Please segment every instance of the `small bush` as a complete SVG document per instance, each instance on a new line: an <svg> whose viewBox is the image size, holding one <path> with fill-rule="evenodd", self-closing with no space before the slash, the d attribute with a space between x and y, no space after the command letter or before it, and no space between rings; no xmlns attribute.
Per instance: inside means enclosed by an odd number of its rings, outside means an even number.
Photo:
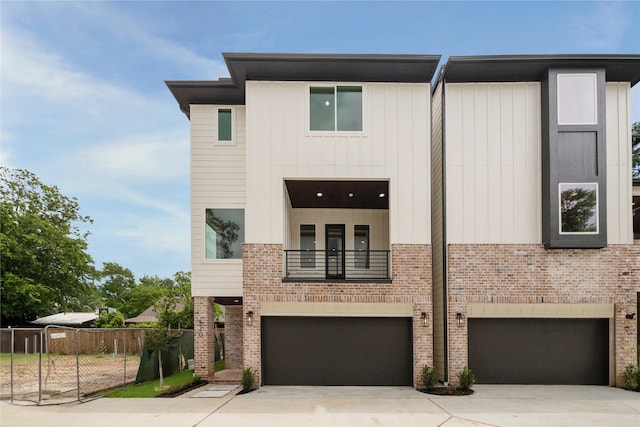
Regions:
<svg viewBox="0 0 640 427"><path fill-rule="evenodd" d="M252 368L248 367L250 368L244 368L242 372L242 379L241 381L242 385L242 389L245 393L246 392L250 391L253 387L255 380L255 376L252 370Z"/></svg>
<svg viewBox="0 0 640 427"><path fill-rule="evenodd" d="M436 367L432 366L425 365L422 370L422 380L425 390L429 390L433 389L438 382L437 375L437 371Z"/></svg>
<svg viewBox="0 0 640 427"><path fill-rule="evenodd" d="M465 366L459 375L459 388L462 390L470 390L475 382L475 376L473 372L466 366Z"/></svg>
<svg viewBox="0 0 640 427"><path fill-rule="evenodd" d="M105 340L101 340L98 347L97 351L97 355L100 356L104 356L107 352L108 350L104 341Z"/></svg>
<svg viewBox="0 0 640 427"><path fill-rule="evenodd" d="M625 369L623 373L623 378L626 384L628 389L636 391L640 391L640 368L632 365L628 365Z"/></svg>

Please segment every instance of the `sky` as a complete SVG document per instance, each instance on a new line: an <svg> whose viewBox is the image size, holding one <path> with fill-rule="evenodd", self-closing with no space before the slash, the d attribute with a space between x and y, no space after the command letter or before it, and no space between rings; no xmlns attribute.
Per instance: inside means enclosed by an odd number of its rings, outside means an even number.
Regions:
<svg viewBox="0 0 640 427"><path fill-rule="evenodd" d="M214 80L228 75L221 52L340 53L373 53L442 55L441 65L450 56L496 54L640 54L640 1L551 1L533 2L515 1L307 2L192 1L120 1L116 2L30 1L0 1L0 163L7 167L28 169L49 185L55 185L67 196L77 198L82 213L95 221L82 227L89 232L89 251L99 269L104 262L114 262L132 270L136 278L147 276L171 277L177 271L190 271L189 190L189 122L166 87L164 80ZM640 121L640 83L632 91L632 122Z"/></svg>

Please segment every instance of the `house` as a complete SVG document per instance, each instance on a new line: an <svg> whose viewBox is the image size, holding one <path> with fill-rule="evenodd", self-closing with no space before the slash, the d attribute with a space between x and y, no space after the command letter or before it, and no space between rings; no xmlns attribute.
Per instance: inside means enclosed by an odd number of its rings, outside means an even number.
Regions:
<svg viewBox="0 0 640 427"><path fill-rule="evenodd" d="M70 312L66 313L59 313L38 318L30 322L30 323L41 326L46 326L50 325L85 328L88 327L92 327L94 322L100 316L95 312Z"/></svg>
<svg viewBox="0 0 640 427"><path fill-rule="evenodd" d="M225 54L231 78L214 81L170 81L166 83L186 115L190 118L191 136L192 292L194 299L197 375L213 376L212 301L226 306L226 366L254 368L258 384L389 385L415 385L423 365L432 364L430 190L430 90L440 56L418 55Z"/></svg>
<svg viewBox="0 0 640 427"><path fill-rule="evenodd" d="M632 211L630 88L640 80L640 55L525 55L450 57L438 77L433 96L433 246L434 360L445 381L455 381L455 374L466 364L475 372L479 382L543 384L620 384L625 366L637 363L637 332L638 294L640 290L640 245L634 245Z"/></svg>
<svg viewBox="0 0 640 427"><path fill-rule="evenodd" d="M623 367L635 362L637 335L637 294L640 290L640 246L633 246L631 202L629 92L640 78L640 55L450 57L432 85L440 57L433 55L376 55L225 53L230 77L212 81L166 81L167 85L190 123L192 293L194 297L195 369L199 377L213 377L213 302L225 306L226 367L253 369L258 385L419 385L422 366L436 365L443 381L456 383L458 371L468 364L482 383L620 384Z"/></svg>

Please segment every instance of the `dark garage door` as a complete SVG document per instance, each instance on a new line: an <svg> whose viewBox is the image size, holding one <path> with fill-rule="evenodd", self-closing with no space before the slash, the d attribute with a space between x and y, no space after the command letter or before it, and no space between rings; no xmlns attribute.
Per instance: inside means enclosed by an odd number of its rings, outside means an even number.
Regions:
<svg viewBox="0 0 640 427"><path fill-rule="evenodd" d="M608 319L469 319L469 367L476 375L477 383L528 384L589 384L608 385L608 354L609 332Z"/></svg>
<svg viewBox="0 0 640 427"><path fill-rule="evenodd" d="M313 317L262 317L262 364L264 384L273 385L412 385L412 333L411 318Z"/></svg>

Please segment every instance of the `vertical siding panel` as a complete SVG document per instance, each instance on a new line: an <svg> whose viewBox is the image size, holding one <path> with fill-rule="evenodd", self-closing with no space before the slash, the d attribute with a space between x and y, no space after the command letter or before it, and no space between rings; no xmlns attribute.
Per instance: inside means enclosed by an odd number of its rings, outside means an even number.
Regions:
<svg viewBox="0 0 640 427"><path fill-rule="evenodd" d="M524 192L526 188L527 156L527 135L526 131L527 127L526 112L526 91L522 84L518 84L514 86L514 111L513 120L514 138L513 142L514 150L514 177L513 181L514 189L514 199L513 208L511 215L515 221L514 233L512 237L516 242L522 242L525 231L527 215L527 211L526 204L522 203L520 192Z"/></svg>
<svg viewBox="0 0 640 427"><path fill-rule="evenodd" d="M463 179L462 192L463 212L462 235L463 241L470 243L477 243L475 226L476 224L475 216L477 211L477 206L475 202L476 157L475 136L475 85L463 85L462 112L461 122L462 132L461 148L463 158L462 169Z"/></svg>
<svg viewBox="0 0 640 427"><path fill-rule="evenodd" d="M487 148L488 156L487 160L488 172L487 188L488 234L487 242L492 243L496 243L502 241L503 237L502 228L502 212L501 207L502 203L501 172L502 165L500 164L501 154L501 124L502 107L500 103L501 98L500 85L488 85L487 120Z"/></svg>
<svg viewBox="0 0 640 427"><path fill-rule="evenodd" d="M527 83L526 107L525 105L527 116L527 138L526 142L527 152L526 160L527 164L526 175L528 179L527 188L522 195L526 200L524 201L528 215L527 220L523 227L525 232L522 242L542 242L542 183L541 136L541 87L539 83Z"/></svg>
<svg viewBox="0 0 640 427"><path fill-rule="evenodd" d="M607 173L607 239L609 244L633 244L633 237L631 205L632 198L631 173L631 134L630 100L629 96L630 90L630 83L607 83L606 92L606 121Z"/></svg>
<svg viewBox="0 0 640 427"><path fill-rule="evenodd" d="M515 172L514 161L514 132L513 113L515 108L514 99L514 89L513 85L500 85L501 95L501 138L500 170L501 176L501 191L502 233L502 239L508 240L509 236L513 236L515 231L515 220L513 217L513 211L515 194L514 177Z"/></svg>
<svg viewBox="0 0 640 427"><path fill-rule="evenodd" d="M473 196L476 208L475 223L475 235L474 240L477 242L489 242L489 236L488 229L489 225L488 198L490 189L488 183L488 143L487 139L488 129L488 85L484 84L476 85L474 104L475 112L474 116L475 130L474 140L475 156L475 190Z"/></svg>
<svg viewBox="0 0 640 427"><path fill-rule="evenodd" d="M446 232L447 242L464 242L462 229L464 209L463 176L462 124L463 116L462 112L463 100L463 85L446 85L445 118L445 124L446 164L445 177L446 199Z"/></svg>

